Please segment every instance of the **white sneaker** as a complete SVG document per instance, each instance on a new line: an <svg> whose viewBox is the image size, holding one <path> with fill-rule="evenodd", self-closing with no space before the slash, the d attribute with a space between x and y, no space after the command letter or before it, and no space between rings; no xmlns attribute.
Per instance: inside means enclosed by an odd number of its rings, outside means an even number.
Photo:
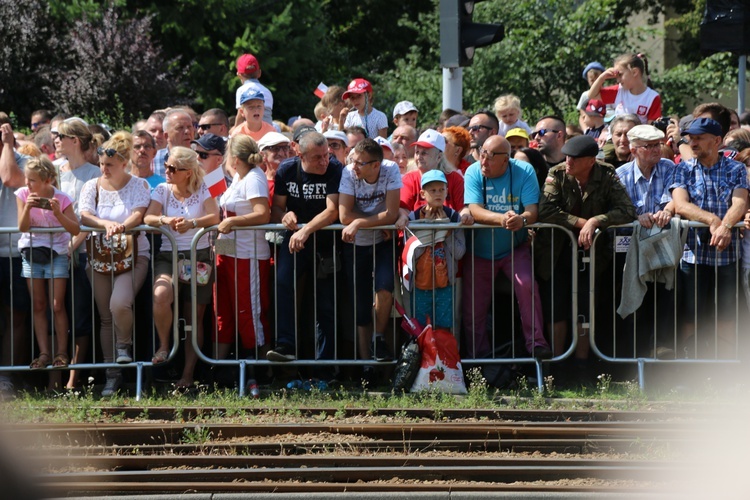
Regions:
<svg viewBox="0 0 750 500"><path fill-rule="evenodd" d="M131 363L133 360L131 352L131 347L128 345L120 345L122 346L117 346L116 351L117 355L115 361L116 363L123 364Z"/></svg>
<svg viewBox="0 0 750 500"><path fill-rule="evenodd" d="M117 392L121 385L122 381L122 374L118 373L117 375L109 375L107 376L105 385L101 393L101 397L109 397L113 395Z"/></svg>

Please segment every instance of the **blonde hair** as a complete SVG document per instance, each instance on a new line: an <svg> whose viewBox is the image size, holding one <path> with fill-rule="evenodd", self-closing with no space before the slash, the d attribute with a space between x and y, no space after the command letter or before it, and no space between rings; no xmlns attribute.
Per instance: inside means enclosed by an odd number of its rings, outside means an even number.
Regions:
<svg viewBox="0 0 750 500"><path fill-rule="evenodd" d="M69 136L73 136L79 139L81 150L84 152L90 148L93 136L87 125L81 120L77 118L69 118L58 124L57 131L58 129L58 134Z"/></svg>
<svg viewBox="0 0 750 500"><path fill-rule="evenodd" d="M320 120L323 118L325 118L328 113L328 109L321 103L323 102L319 102L315 105L314 110L314 115L316 119L316 120Z"/></svg>
<svg viewBox="0 0 750 500"><path fill-rule="evenodd" d="M237 134L229 139L226 149L228 155L236 158L245 163L251 168L262 163L263 157L259 150L257 143L249 136L242 134Z"/></svg>
<svg viewBox="0 0 750 500"><path fill-rule="evenodd" d="M40 156L42 153L38 146L32 142L25 141L18 147L17 151L22 154L27 156L36 157Z"/></svg>
<svg viewBox="0 0 750 500"><path fill-rule="evenodd" d="M28 159L25 165L24 170L28 172L36 173L42 181L52 180L52 184L56 185L57 172L55 167L51 160L45 155L41 155L41 156Z"/></svg>
<svg viewBox="0 0 750 500"><path fill-rule="evenodd" d="M171 147L169 154L169 161L174 167L190 170L192 174L187 186L188 190L191 194L197 192L203 182L204 172L200 165L197 153L191 149L181 146Z"/></svg>
<svg viewBox="0 0 750 500"><path fill-rule="evenodd" d="M496 114L500 113L502 111L510 109L514 109L520 112L522 111L521 106L521 102L519 98L513 94L507 94L499 97L495 100L494 105L494 110Z"/></svg>
<svg viewBox="0 0 750 500"><path fill-rule="evenodd" d="M118 131L108 140L102 145L102 148L107 149L114 149L125 161L129 162L131 158L131 154L133 147L133 139L131 134L126 131Z"/></svg>

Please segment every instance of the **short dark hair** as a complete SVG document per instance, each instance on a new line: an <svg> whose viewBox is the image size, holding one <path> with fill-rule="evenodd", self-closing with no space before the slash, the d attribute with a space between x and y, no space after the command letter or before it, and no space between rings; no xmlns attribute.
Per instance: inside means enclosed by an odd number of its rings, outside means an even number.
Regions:
<svg viewBox="0 0 750 500"><path fill-rule="evenodd" d="M722 133L722 137L727 134L731 125L731 112L729 108L719 103L713 102L715 103L703 103L696 106L692 113L694 117L704 114L708 114L721 125Z"/></svg>
<svg viewBox="0 0 750 500"><path fill-rule="evenodd" d="M354 152L359 153L365 153L378 161L383 161L383 153L382 148L374 139L366 138L359 142L354 148Z"/></svg>
<svg viewBox="0 0 750 500"><path fill-rule="evenodd" d="M493 128L497 131L499 131L499 121L495 114L488 110L480 110L475 113L472 117L473 118L474 116L483 115L489 118L493 125Z"/></svg>
<svg viewBox="0 0 750 500"><path fill-rule="evenodd" d="M460 112L450 108L447 108L443 110L439 116L438 120L438 124L440 127L444 126L445 122L450 118L453 116L460 114Z"/></svg>
<svg viewBox="0 0 750 500"><path fill-rule="evenodd" d="M208 116L213 116L218 118L225 126L229 127L228 115L223 109L219 108L213 108L204 112L201 116L201 118Z"/></svg>
<svg viewBox="0 0 750 500"><path fill-rule="evenodd" d="M31 116L37 115L41 115L42 120L47 121L51 121L51 120L53 116L51 111L49 110L43 109L39 109L32 112Z"/></svg>
<svg viewBox="0 0 750 500"><path fill-rule="evenodd" d="M137 138L136 137L148 140L153 148L156 148L156 143L154 137L148 132L144 130L138 130L132 134L133 138Z"/></svg>
<svg viewBox="0 0 750 500"><path fill-rule="evenodd" d="M567 133L565 121L557 115L545 115L537 120L537 123L543 120L550 119L557 122L555 126L560 129L563 134L563 138L567 140Z"/></svg>
<svg viewBox="0 0 750 500"><path fill-rule="evenodd" d="M367 137L367 133L365 129L363 127L359 126L352 126L345 128L344 132L347 134L360 134L364 136L365 137Z"/></svg>

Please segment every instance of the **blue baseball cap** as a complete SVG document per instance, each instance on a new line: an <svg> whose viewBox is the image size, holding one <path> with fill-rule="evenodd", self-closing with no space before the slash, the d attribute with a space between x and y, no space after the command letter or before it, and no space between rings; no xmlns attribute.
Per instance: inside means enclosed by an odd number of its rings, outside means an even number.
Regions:
<svg viewBox="0 0 750 500"><path fill-rule="evenodd" d="M586 66L583 71L582 76L583 80L587 80L587 74L590 70L595 69L604 72L605 70L604 66L600 63L596 61L593 61L586 65Z"/></svg>
<svg viewBox="0 0 750 500"><path fill-rule="evenodd" d="M240 105L241 105L248 101L253 100L260 100L265 102L264 95L260 91L253 89L247 89L241 96L240 101Z"/></svg>
<svg viewBox="0 0 750 500"><path fill-rule="evenodd" d="M423 188L427 183L438 181L447 184L447 180L444 173L441 170L434 169L422 174L421 180L421 187Z"/></svg>
<svg viewBox="0 0 750 500"><path fill-rule="evenodd" d="M709 134L721 137L723 135L721 126L717 121L710 118L699 118L692 121L692 122L686 129L681 132L681 136L690 135Z"/></svg>

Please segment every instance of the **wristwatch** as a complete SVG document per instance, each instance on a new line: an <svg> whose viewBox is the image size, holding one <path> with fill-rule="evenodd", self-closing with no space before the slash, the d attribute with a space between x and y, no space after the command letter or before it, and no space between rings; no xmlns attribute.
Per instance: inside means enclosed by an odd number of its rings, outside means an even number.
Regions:
<svg viewBox="0 0 750 500"><path fill-rule="evenodd" d="M196 228L197 227L197 223L195 218L194 220L193 218L192 223L193 228Z"/></svg>
<svg viewBox="0 0 750 500"><path fill-rule="evenodd" d="M159 222L161 226L165 225L164 218L166 217L163 215L162 214L159 218Z"/></svg>
<svg viewBox="0 0 750 500"><path fill-rule="evenodd" d="M733 227L732 225L728 223L723 223L724 227L731 231L732 231Z"/></svg>
<svg viewBox="0 0 750 500"><path fill-rule="evenodd" d="M527 218L524 216L522 216L523 223L523 227L526 227L527 225Z"/></svg>

